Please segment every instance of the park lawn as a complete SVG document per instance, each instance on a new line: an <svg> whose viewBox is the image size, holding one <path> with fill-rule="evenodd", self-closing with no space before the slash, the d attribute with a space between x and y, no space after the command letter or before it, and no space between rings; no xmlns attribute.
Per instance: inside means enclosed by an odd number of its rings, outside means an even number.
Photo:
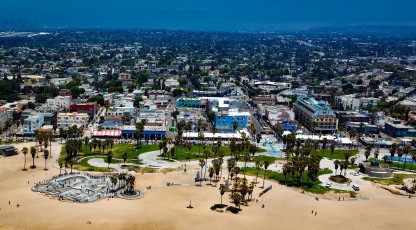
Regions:
<svg viewBox="0 0 416 230"><path fill-rule="evenodd" d="M81 160L79 164L75 164L73 165L73 169L81 171L87 171L104 172L111 172L115 170L111 168L109 169L105 167L98 167L92 166L88 164L88 160L92 158L86 158L82 160ZM71 169L67 169L67 171L69 170Z"/></svg>
<svg viewBox="0 0 416 230"><path fill-rule="evenodd" d="M345 160L345 154L349 152L351 154L350 158L351 157L358 154L358 150L341 150L335 149L333 154L331 154L331 150L329 149L321 149L317 151L316 154L323 157L331 159ZM311 154L315 154L315 151L313 150L312 149Z"/></svg>
<svg viewBox="0 0 416 230"><path fill-rule="evenodd" d="M159 149L158 145L141 145L137 150L136 144L114 144L112 149L107 147L103 153L102 149L98 150L98 147L94 152L94 148L90 153L90 150L85 147L83 144L82 149L83 156L96 155L106 155L108 151L112 150L113 154L113 158L122 158L123 155L126 151L128 154L128 159L138 158L137 157L137 156L143 153L153 151L159 150Z"/></svg>
<svg viewBox="0 0 416 230"><path fill-rule="evenodd" d="M205 146L205 150L202 146L198 145L193 145L190 151L187 147L183 146L179 146L175 147L176 149L176 153L174 159L181 161L194 160L205 159L204 152L205 151L203 150L212 152L212 147L214 146L207 145ZM221 146L220 149L224 152L224 156L230 156L231 154L230 147L226 146ZM262 148L257 148L259 152L263 152L268 150L260 149ZM213 154L208 158L214 158ZM170 156L170 151L166 154Z"/></svg>
<svg viewBox="0 0 416 230"><path fill-rule="evenodd" d="M391 169L402 171L410 171L410 170L415 171L416 169L416 165L411 163L409 163L407 162L405 166L403 162L393 162L391 165ZM403 166L406 169L404 170L403 170Z"/></svg>
<svg viewBox="0 0 416 230"><path fill-rule="evenodd" d="M123 155L126 151L128 154L128 158L126 163L131 163L140 164L140 160L138 159L138 155L147 152L154 151L159 149L158 145L143 145L137 150L135 144L113 144L113 158L111 163L123 163ZM93 149L91 153L83 144L81 153L77 153L77 157L87 157L81 160L79 164L74 164L73 169L84 171L92 171L103 172L114 171L114 169L110 169L97 167L92 166L87 163L89 159L96 157L97 158L103 158L105 163L108 163L106 155L111 148L105 150L105 152L99 151L96 149L95 154ZM58 162L65 162L66 154L66 149L63 147L61 150L61 154ZM128 166L137 171L140 166Z"/></svg>
<svg viewBox="0 0 416 230"><path fill-rule="evenodd" d="M94 148L90 153L90 150L88 149L83 145L81 149L83 150L79 153L77 153L77 156L106 156L108 152L110 149L113 153L113 158L115 158L122 159L125 152L127 152L128 156L128 159L137 159L138 155L147 152L159 150L159 149L158 145L143 145L138 149L137 149L135 144L114 144L112 149L107 147L103 153L102 148L99 152L98 147L94 152ZM61 158L66 156L66 149L63 147L61 151Z"/></svg>
<svg viewBox="0 0 416 230"><path fill-rule="evenodd" d="M348 191L339 190L325 187L320 185L322 182L318 180L313 181L309 181L309 185L306 174L307 176L307 172L306 170L302 178L302 182L303 186L301 188L308 192L316 194L323 194L327 192L333 191L337 193L350 193L351 197L356 195L355 193L351 193ZM272 180L277 181L281 184L285 185L285 178L283 174L284 173L280 173L269 170L266 170L265 178ZM246 169L246 173L247 175L256 176L257 172L256 168L251 168L247 167ZM326 169L324 169L319 171L318 176L325 174L329 174L333 173L332 170ZM291 184L291 178L288 174L287 178L287 182L286 180L288 186L295 186ZM264 170L260 170L259 173L259 178L262 178L264 174ZM241 170L240 174L244 174L244 168Z"/></svg>
<svg viewBox="0 0 416 230"><path fill-rule="evenodd" d="M361 179L374 182L377 182L384 185L399 185L403 184L403 179L414 178L416 177L416 175L412 174L394 174L393 178L380 178L364 177Z"/></svg>
<svg viewBox="0 0 416 230"><path fill-rule="evenodd" d="M260 156L255 156L249 161L252 162L263 162L268 161L269 163L273 163L277 160L286 160L286 158L280 158L272 156L258 155Z"/></svg>

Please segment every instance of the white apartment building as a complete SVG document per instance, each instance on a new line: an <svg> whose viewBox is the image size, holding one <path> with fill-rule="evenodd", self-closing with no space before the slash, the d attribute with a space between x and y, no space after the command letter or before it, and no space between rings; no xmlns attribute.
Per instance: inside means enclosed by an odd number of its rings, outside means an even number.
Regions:
<svg viewBox="0 0 416 230"><path fill-rule="evenodd" d="M72 97L70 96L58 96L53 99L47 99L46 104L49 107L53 107L69 109L72 101Z"/></svg>
<svg viewBox="0 0 416 230"><path fill-rule="evenodd" d="M281 82L274 82L268 81L265 81L261 82L256 82L253 84L254 86L255 87L262 90L262 91L269 92L273 90L284 89L290 89L291 87L291 83Z"/></svg>
<svg viewBox="0 0 416 230"><path fill-rule="evenodd" d="M165 82L164 83L166 87L174 88L175 87L179 87L180 84L179 84L178 80L172 78L165 80Z"/></svg>
<svg viewBox="0 0 416 230"><path fill-rule="evenodd" d="M336 97L335 104L337 108L345 110L358 110L360 107L360 100L359 98L355 98L355 95L342 95L344 96L340 96Z"/></svg>
<svg viewBox="0 0 416 230"><path fill-rule="evenodd" d="M40 128L41 128L44 122L44 116L40 114L35 114L37 115L31 115L27 117L24 121L23 126L23 134L26 135L34 135L34 132Z"/></svg>
<svg viewBox="0 0 416 230"><path fill-rule="evenodd" d="M57 127L60 128L66 129L74 125L75 125L78 127L83 127L87 125L88 124L89 116L88 114L82 113L78 113L74 112L76 113L58 113L57 118Z"/></svg>

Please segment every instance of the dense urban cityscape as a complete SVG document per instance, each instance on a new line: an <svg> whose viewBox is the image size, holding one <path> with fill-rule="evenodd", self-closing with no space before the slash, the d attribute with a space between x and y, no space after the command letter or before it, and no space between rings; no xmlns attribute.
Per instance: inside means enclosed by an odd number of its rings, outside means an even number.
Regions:
<svg viewBox="0 0 416 230"><path fill-rule="evenodd" d="M334 227L360 229L401 229L416 224L408 213L412 209L416 188L414 164L416 160L416 36L411 33L362 32L358 31L314 29L291 33L221 32L198 32L174 30L92 29L52 29L40 31L0 31L0 141L0 228L13 229L83 228L162 229L218 228L273 229L270 225L280 223L283 229ZM55 221L41 220L43 211ZM22 214L28 216L30 212L33 217L21 221ZM207 219L219 219L217 225ZM300 217L303 223L294 223Z"/></svg>

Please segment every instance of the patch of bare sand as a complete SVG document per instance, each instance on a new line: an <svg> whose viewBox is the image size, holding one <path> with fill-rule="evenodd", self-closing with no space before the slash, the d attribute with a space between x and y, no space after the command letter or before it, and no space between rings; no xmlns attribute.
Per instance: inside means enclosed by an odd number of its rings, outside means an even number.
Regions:
<svg viewBox="0 0 416 230"><path fill-rule="evenodd" d="M44 161L42 158L36 158L35 163L40 167L26 171L21 171L23 164L23 155L16 156L0 159L0 229L150 229L265 229L307 229L402 229L416 224L416 219L410 216L416 201L399 196L395 196L384 190L374 187L360 191L371 199L352 201L340 201L320 199L316 202L313 196L284 188L276 183L266 181L266 186L273 184L273 189L260 198L258 203L254 202L248 207L242 206L243 211L237 215L229 213L220 213L209 210L210 206L221 201L218 188L204 185L200 187L192 186L179 186L163 187L147 192L143 199L131 201L114 198L109 200L105 199L94 203L84 204L61 202L31 191L32 184L59 173L59 169L53 168L46 172L42 170ZM154 187L169 182L193 184L194 174L172 173L168 174L158 173L156 174L137 174L137 188L142 189L150 185ZM223 198L225 204L230 204L227 193ZM257 198L261 189L256 188L253 196ZM191 199L194 209L185 208ZM261 208L261 203L265 203L265 208ZM10 199L12 205L7 205ZM312 210L318 214L311 214ZM21 205L18 209L16 203ZM91 220L91 224L86 223Z"/></svg>

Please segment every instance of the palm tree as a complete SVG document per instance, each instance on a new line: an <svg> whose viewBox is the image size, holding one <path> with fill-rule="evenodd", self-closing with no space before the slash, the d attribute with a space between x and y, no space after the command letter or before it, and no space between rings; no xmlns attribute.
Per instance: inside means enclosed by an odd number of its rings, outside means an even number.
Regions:
<svg viewBox="0 0 416 230"><path fill-rule="evenodd" d="M161 152L164 146L164 142L159 142L158 146L160 150L160 155L162 155L162 153Z"/></svg>
<svg viewBox="0 0 416 230"><path fill-rule="evenodd" d="M405 155L404 162L403 170L405 170L406 160L407 160L407 156L411 151L411 147L409 145L405 145L407 146L403 147L403 154Z"/></svg>
<svg viewBox="0 0 416 230"><path fill-rule="evenodd" d="M222 203L222 198L226 190L226 188L224 184L220 184L219 191L220 189L221 201L221 205Z"/></svg>
<svg viewBox="0 0 416 230"><path fill-rule="evenodd" d="M109 170L109 164L110 166L113 156L113 154L111 150L107 152L108 167Z"/></svg>
<svg viewBox="0 0 416 230"><path fill-rule="evenodd" d="M367 162L370 155L371 155L372 147L369 145L368 145L365 150L364 156L365 155L366 160Z"/></svg>
<svg viewBox="0 0 416 230"><path fill-rule="evenodd" d="M282 172L285 178L285 184L287 184L287 176L290 170L290 166L287 162L284 166L283 164Z"/></svg>
<svg viewBox="0 0 416 230"><path fill-rule="evenodd" d="M230 176L230 172L231 173L233 168L235 167L236 163L237 162L233 159L231 158L227 160L227 168L228 172L227 181L229 181Z"/></svg>
<svg viewBox="0 0 416 230"><path fill-rule="evenodd" d="M338 168L340 165L340 161L339 160L335 160L334 162L335 168L335 176L336 174L336 173L338 169Z"/></svg>
<svg viewBox="0 0 416 230"><path fill-rule="evenodd" d="M190 152L192 148L192 146L193 146L191 142L189 142L187 143L188 153L188 159L190 159Z"/></svg>
<svg viewBox="0 0 416 230"><path fill-rule="evenodd" d="M397 153L397 154L399 158L399 159L397 163L397 167L399 170L399 164L400 160L403 155L403 148L398 148Z"/></svg>
<svg viewBox="0 0 416 230"><path fill-rule="evenodd" d="M257 185L257 182L259 171L263 166L263 163L259 161L256 161L255 164L256 170L257 170L255 182Z"/></svg>
<svg viewBox="0 0 416 230"><path fill-rule="evenodd" d="M210 184L212 183L211 180L212 182L212 178L214 175L214 168L213 167L209 167L208 172L209 172Z"/></svg>
<svg viewBox="0 0 416 230"><path fill-rule="evenodd" d="M200 161L199 159L199 165L201 168L201 173L200 176L201 174L200 182L200 186L202 183L202 171L205 165L205 161L201 159Z"/></svg>
<svg viewBox="0 0 416 230"><path fill-rule="evenodd" d="M33 163L31 167L32 169L36 168L36 165L34 163L34 159L36 155L36 151L37 152L35 147L31 146L33 147L30 147L30 152L32 157Z"/></svg>
<svg viewBox="0 0 416 230"><path fill-rule="evenodd" d="M26 156L29 151L30 150L26 147L25 146L22 150L22 154L24 155L24 166L23 171L24 171L28 170L25 168L26 164Z"/></svg>
<svg viewBox="0 0 416 230"><path fill-rule="evenodd" d="M332 157L332 153L333 155L336 146L335 141L332 141L330 146L331 154L331 159Z"/></svg>
<svg viewBox="0 0 416 230"><path fill-rule="evenodd" d="M390 158L391 156L390 160L391 164L392 164L394 156L395 156L398 146L397 143L393 143L391 146L390 151Z"/></svg>
<svg viewBox="0 0 416 230"><path fill-rule="evenodd" d="M315 140L313 143L314 151L316 155L317 150L319 147L319 141Z"/></svg>
<svg viewBox="0 0 416 230"><path fill-rule="evenodd" d="M416 151L413 151L411 154L412 158L412 162L411 166L410 171L412 171L412 168L414 163L416 159Z"/></svg>
<svg viewBox="0 0 416 230"><path fill-rule="evenodd" d="M240 193L235 193L231 194L231 199L233 200L233 204L234 203L236 208L237 208L241 207L239 206L242 198Z"/></svg>
<svg viewBox="0 0 416 230"><path fill-rule="evenodd" d="M44 151L45 165L44 171L45 169L45 171L48 170L46 166L47 164L47 160L49 156L49 151L45 149Z"/></svg>
<svg viewBox="0 0 416 230"><path fill-rule="evenodd" d="M175 154L175 149L176 149L174 145L173 147L171 147L170 151L172 159L174 158Z"/></svg>
<svg viewBox="0 0 416 230"><path fill-rule="evenodd" d="M118 178L115 174L111 176L110 179L110 180L113 185L113 192L114 190L114 186L117 184Z"/></svg>
<svg viewBox="0 0 416 230"><path fill-rule="evenodd" d="M205 161L205 165L208 165L208 162L207 161L210 156L211 156L211 152L207 150L204 151ZM205 167L204 179L205 177L206 179L206 174L207 168Z"/></svg>
<svg viewBox="0 0 416 230"><path fill-rule="evenodd" d="M59 164L60 171L60 175L61 175L61 171L63 167L63 163L61 161Z"/></svg>
<svg viewBox="0 0 416 230"><path fill-rule="evenodd" d="M263 184L262 188L264 188L265 180L266 171L269 165L269 161L265 160L267 161L264 161L264 173L263 180Z"/></svg>
<svg viewBox="0 0 416 230"><path fill-rule="evenodd" d="M257 147L260 142L262 138L262 137L261 133L257 133L256 136L256 141L257 145L256 145Z"/></svg>
<svg viewBox="0 0 416 230"><path fill-rule="evenodd" d="M234 131L234 133L235 133L238 127L238 123L235 119L232 123L232 127Z"/></svg>
<svg viewBox="0 0 416 230"><path fill-rule="evenodd" d="M326 149L326 146L328 142L328 140L325 136L322 140L322 148L325 149Z"/></svg>
<svg viewBox="0 0 416 230"><path fill-rule="evenodd" d="M126 161L128 157L128 153L126 152L125 152L122 157L123 157L124 165L126 164Z"/></svg>
<svg viewBox="0 0 416 230"><path fill-rule="evenodd" d="M377 148L374 153L374 157L377 161L378 160L379 154L379 148Z"/></svg>
<svg viewBox="0 0 416 230"><path fill-rule="evenodd" d="M351 129L348 133L349 133L350 138L351 142L357 135L357 133L355 129ZM357 143L357 150L358 148L358 141Z"/></svg>

